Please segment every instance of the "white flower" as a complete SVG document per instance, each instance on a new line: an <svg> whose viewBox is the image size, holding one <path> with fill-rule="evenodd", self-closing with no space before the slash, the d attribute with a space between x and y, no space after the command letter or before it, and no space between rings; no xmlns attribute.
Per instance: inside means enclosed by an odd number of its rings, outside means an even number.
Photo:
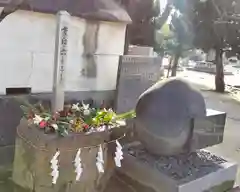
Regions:
<svg viewBox="0 0 240 192"><path fill-rule="evenodd" d="M89 109L85 109L83 112L84 115L86 116L90 115L90 110Z"/></svg>
<svg viewBox="0 0 240 192"><path fill-rule="evenodd" d="M33 119L34 124L38 124L44 119L38 115L35 115L35 117Z"/></svg>
<svg viewBox="0 0 240 192"><path fill-rule="evenodd" d="M117 120L116 123L120 126L125 126L126 124L127 123L123 120Z"/></svg>
<svg viewBox="0 0 240 192"><path fill-rule="evenodd" d="M56 130L58 130L58 126L59 125L55 124L50 125Z"/></svg>
<svg viewBox="0 0 240 192"><path fill-rule="evenodd" d="M83 110L83 114L86 116L90 115L90 113L89 104L84 104L82 101Z"/></svg>
<svg viewBox="0 0 240 192"><path fill-rule="evenodd" d="M105 131L106 130L106 126L104 125L97 128L98 133L99 132Z"/></svg>
<svg viewBox="0 0 240 192"><path fill-rule="evenodd" d="M83 109L85 110L89 109L89 104L85 104L82 102Z"/></svg>
<svg viewBox="0 0 240 192"><path fill-rule="evenodd" d="M77 104L73 104L72 107L73 110L80 111L79 103L75 103Z"/></svg>

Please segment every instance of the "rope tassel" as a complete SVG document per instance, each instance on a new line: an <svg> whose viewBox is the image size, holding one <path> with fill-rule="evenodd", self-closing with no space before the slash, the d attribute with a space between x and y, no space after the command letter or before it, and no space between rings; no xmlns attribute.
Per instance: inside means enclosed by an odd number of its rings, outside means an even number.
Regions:
<svg viewBox="0 0 240 192"><path fill-rule="evenodd" d="M101 146L100 144L98 154L96 160L97 160L96 163L97 168L99 173L104 173L104 164L103 155L103 151Z"/></svg>
<svg viewBox="0 0 240 192"><path fill-rule="evenodd" d="M76 177L76 181L79 181L81 177L83 170L81 162L81 150L80 148L77 152L74 162Z"/></svg>
<svg viewBox="0 0 240 192"><path fill-rule="evenodd" d="M59 169L58 162L58 158L60 154L60 151L57 151L53 157L50 162L51 164L52 173L51 171L52 180L52 184L53 184L55 185L59 176L59 172L58 167Z"/></svg>
<svg viewBox="0 0 240 192"><path fill-rule="evenodd" d="M117 139L116 142L116 147L115 158L114 158L116 166L119 167L121 167L121 161L123 158L122 146L121 145L118 141Z"/></svg>

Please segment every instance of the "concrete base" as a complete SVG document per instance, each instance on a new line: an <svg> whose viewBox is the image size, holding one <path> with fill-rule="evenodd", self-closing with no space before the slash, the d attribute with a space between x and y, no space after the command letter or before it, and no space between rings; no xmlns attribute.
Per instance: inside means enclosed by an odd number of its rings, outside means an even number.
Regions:
<svg viewBox="0 0 240 192"><path fill-rule="evenodd" d="M240 188L238 187L235 188L227 192L240 192Z"/></svg>
<svg viewBox="0 0 240 192"><path fill-rule="evenodd" d="M130 180L134 180L134 182L130 181L133 186L131 187L139 189L139 185L141 185L139 192L199 192L224 192L232 189L234 184L237 171L237 164L229 162L208 152L202 151L207 154L204 158L201 157L197 160L186 160L190 162L181 161L181 157L168 157L170 162L168 165L163 159L164 157L159 157L153 156L149 154L139 155L133 154L131 150L127 149L124 153L124 159L122 162L122 167L118 170L120 174L127 176ZM173 163L174 158L178 161L177 163L180 170L174 170L177 166ZM180 172L183 174L180 176L175 175ZM192 163L192 161L198 161L196 162ZM128 181L125 179L126 183ZM195 156L198 158L198 155ZM189 167L193 166L193 168Z"/></svg>

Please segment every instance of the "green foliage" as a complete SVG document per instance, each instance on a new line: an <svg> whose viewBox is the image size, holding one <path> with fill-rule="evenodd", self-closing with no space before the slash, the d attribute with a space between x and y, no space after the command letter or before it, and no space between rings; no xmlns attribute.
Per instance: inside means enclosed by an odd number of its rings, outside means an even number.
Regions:
<svg viewBox="0 0 240 192"><path fill-rule="evenodd" d="M168 38L172 36L173 36L173 34L170 28L169 24L165 23L160 30L161 34L166 38Z"/></svg>
<svg viewBox="0 0 240 192"><path fill-rule="evenodd" d="M239 35L238 31L239 27L238 22L239 24L239 18L234 16L240 13L239 7L239 3L236 3L236 6L232 6L233 0L226 1L222 0L214 0L216 1L209 0L202 2L198 0L186 0L187 2L186 10L181 12L188 21L188 25L192 28L193 34L193 43L194 47L199 48L207 52L211 49L219 48L223 49L227 47L232 47L232 51L239 52L239 48L238 46L240 42L239 38L237 38Z"/></svg>
<svg viewBox="0 0 240 192"><path fill-rule="evenodd" d="M181 52L181 53L192 48L192 34L187 23L182 15L176 12L172 15L172 19L170 24L165 24L163 28L160 30L161 32L159 35L158 39L156 39L156 47L158 46L159 48L154 49L159 51L159 52L163 51L167 54L174 55L177 53L175 52ZM163 34L165 33L166 35Z"/></svg>
<svg viewBox="0 0 240 192"><path fill-rule="evenodd" d="M125 113L119 114L116 116L117 121L118 120L131 119L137 116L136 115L136 114L134 110L132 110L130 111Z"/></svg>

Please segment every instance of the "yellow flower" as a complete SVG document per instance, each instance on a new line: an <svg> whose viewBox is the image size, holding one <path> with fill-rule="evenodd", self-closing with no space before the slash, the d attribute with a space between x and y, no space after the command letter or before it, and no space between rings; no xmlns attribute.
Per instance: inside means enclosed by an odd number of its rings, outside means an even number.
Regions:
<svg viewBox="0 0 240 192"><path fill-rule="evenodd" d="M83 127L82 126L84 122L83 121L81 118L77 118L77 120L76 118L73 124L73 127L75 132L79 132L82 131Z"/></svg>

